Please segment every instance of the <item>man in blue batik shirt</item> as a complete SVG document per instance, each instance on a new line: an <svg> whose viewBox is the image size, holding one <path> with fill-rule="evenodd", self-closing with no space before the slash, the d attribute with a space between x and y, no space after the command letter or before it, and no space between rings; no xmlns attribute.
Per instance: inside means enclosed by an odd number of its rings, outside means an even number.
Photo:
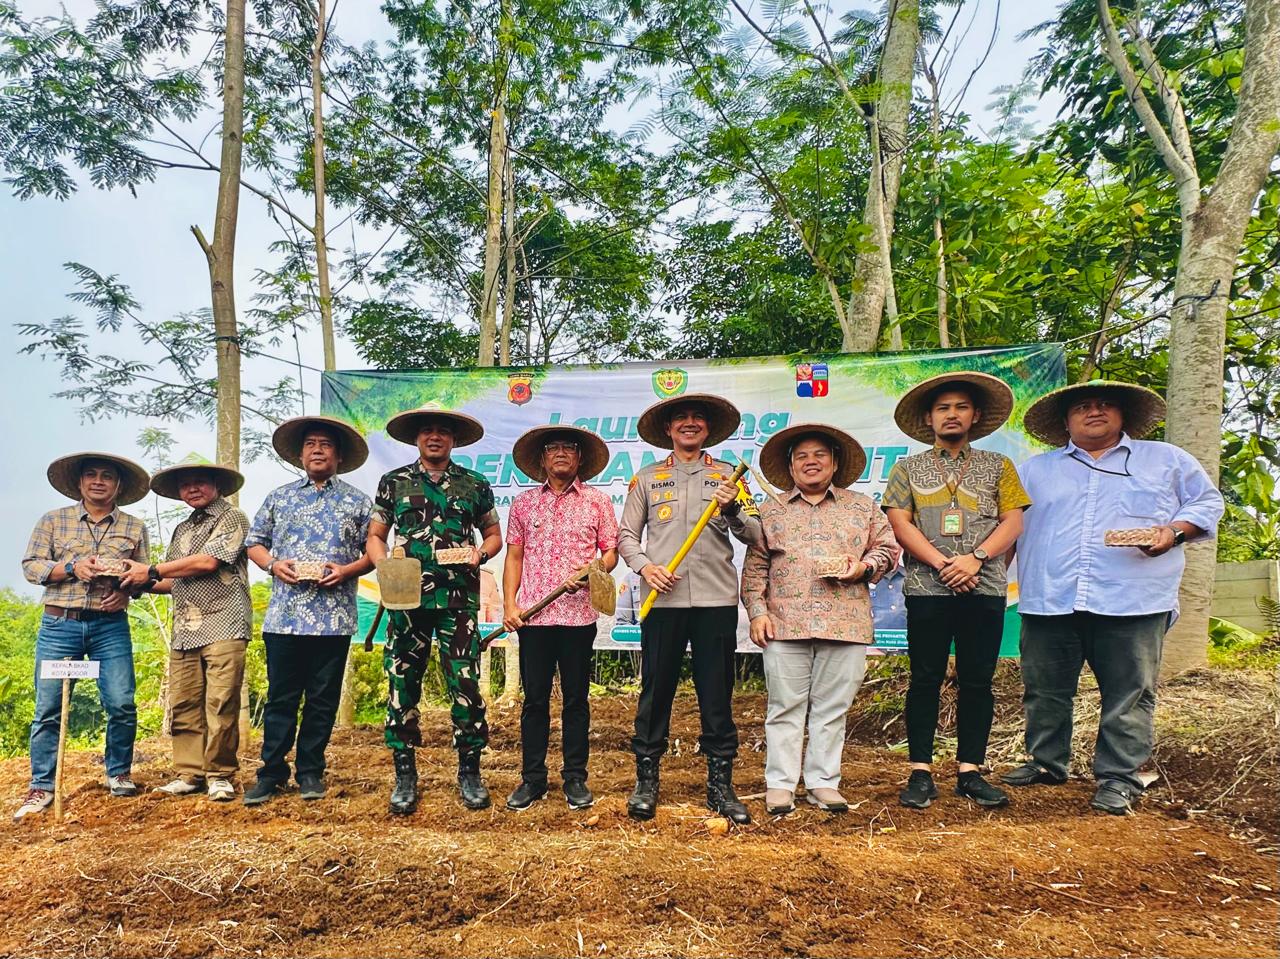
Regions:
<svg viewBox="0 0 1280 959"><path fill-rule="evenodd" d="M295 771L302 799L311 800L325 796L325 753L337 712L351 637L357 627L356 593L358 576L372 568L364 549L373 504L368 496L335 475L356 469L367 459L368 447L358 432L339 420L316 416L287 420L273 434L273 445L282 459L306 471L306 475L271 492L256 515L246 542L250 558L273 577L272 594L263 624L268 676L268 699L264 712L262 763L256 785L245 792L243 803L248 806L266 803L289 778L288 753L297 741Z"/></svg>
<svg viewBox="0 0 1280 959"><path fill-rule="evenodd" d="M1138 772L1153 750L1156 687L1164 635L1177 613L1178 591L1184 567L1183 542L1214 536L1224 508L1223 498L1199 463L1189 453L1171 444L1140 439L1165 417L1164 399L1149 389L1121 383L1098 381L1055 390L1032 405L1023 420L1027 433L1056 448L1024 462L1018 472L1035 506L1027 512L1017 545L1022 626L1021 654L1028 762L1001 778L1007 785L1058 784L1067 778L1071 747L1073 702L1081 669L1086 661L1095 675L1101 698L1101 717L1092 767L1097 784L1091 807L1117 816L1128 812L1144 788ZM1107 547L1107 530L1149 529L1155 540L1148 546Z"/></svg>

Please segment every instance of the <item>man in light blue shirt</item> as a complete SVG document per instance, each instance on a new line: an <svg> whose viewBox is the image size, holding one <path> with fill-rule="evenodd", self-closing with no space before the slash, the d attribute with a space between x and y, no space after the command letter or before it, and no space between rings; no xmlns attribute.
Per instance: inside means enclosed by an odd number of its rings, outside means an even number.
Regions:
<svg viewBox="0 0 1280 959"><path fill-rule="evenodd" d="M307 473L271 492L258 512L246 541L249 557L273 578L271 599L262 625L268 673L268 700L264 710L262 760L256 785L244 794L244 805L258 805L269 801L290 776L287 753L297 744L295 771L302 799L313 800L324 796L325 752L336 716L351 637L357 627L356 593L358 576L372 568L364 549L373 504L368 496L335 475L358 468L367 459L368 447L358 432L340 420L316 416L291 419L276 429L272 442L280 457Z"/></svg>
<svg viewBox="0 0 1280 959"><path fill-rule="evenodd" d="M1184 566L1183 542L1214 535L1224 508L1222 495L1193 456L1171 444L1139 439L1165 417L1165 402L1151 390L1127 384L1097 381L1056 390L1034 403L1023 420L1027 433L1058 449L1030 458L1018 471L1035 506L1027 513L1016 545L1022 621L1021 649L1027 750L1032 760L1002 777L1006 784L1060 783L1066 779L1070 755L1073 704L1081 668L1087 661L1098 682L1102 708L1093 766L1097 787L1091 807L1117 815L1128 812L1143 788L1137 772L1153 751L1156 683L1164 635L1177 614L1178 590ZM1107 530L1153 529L1155 543L1141 547L1107 547L1104 541Z"/></svg>

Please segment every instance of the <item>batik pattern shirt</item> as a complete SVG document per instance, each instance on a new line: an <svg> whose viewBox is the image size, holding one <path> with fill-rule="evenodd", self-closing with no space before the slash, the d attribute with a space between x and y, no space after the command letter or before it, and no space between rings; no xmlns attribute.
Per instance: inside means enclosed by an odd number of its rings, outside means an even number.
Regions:
<svg viewBox="0 0 1280 959"><path fill-rule="evenodd" d="M509 510L506 543L523 547L523 564L517 602L521 609L529 607L553 591L573 573L607 550L617 548L618 527L610 496L576 480L563 493L557 493L546 483L536 489L524 491L515 498ZM597 614L590 604L589 591L585 588L562 596L529 621L530 625L582 626L596 622Z"/></svg>
<svg viewBox="0 0 1280 959"><path fill-rule="evenodd" d="M897 461L891 471L881 503L882 507L911 510L914 523L932 544L947 557L969 554L983 543L998 526L1001 513L1032 505L1013 463L1006 455L965 446L954 456L938 447ZM952 596L956 593L941 581L938 570L906 553L904 594L908 596ZM993 556L983 563L974 593L985 595L1006 595L1007 575L1003 556ZM952 506L948 484L956 484L956 505L962 513L962 532L958 535L943 534L943 515Z"/></svg>
<svg viewBox="0 0 1280 959"><path fill-rule="evenodd" d="M760 508L764 542L748 549L743 565L741 597L750 619L767 613L773 622L776 640L821 639L870 644L875 636L868 580L885 576L897 566L902 552L882 511L865 494L831 487L817 504L808 502L796 488L784 495L782 504L767 500ZM818 576L816 562L819 557L840 557L851 556L871 567L866 576L853 584Z"/></svg>
<svg viewBox="0 0 1280 959"><path fill-rule="evenodd" d="M318 487L309 477L294 481L271 492L257 512L245 546L264 545L276 559L327 562L344 565L357 561L365 551L372 502L367 495L335 475ZM310 636L351 636L357 628L357 581L354 577L333 588L322 587L313 582L290 584L275 578L272 582L272 593L263 624L263 632Z"/></svg>
<svg viewBox="0 0 1280 959"><path fill-rule="evenodd" d="M479 570L469 564L441 565L436 561L435 550L476 544L476 533L499 522L494 496L489 483L481 474L451 462L438 481L433 479L419 461L383 474L374 499L373 520L394 528L408 555L417 558L422 562L422 608L479 611Z"/></svg>
<svg viewBox="0 0 1280 959"><path fill-rule="evenodd" d="M98 577L86 583L73 576L61 582L46 584L48 577L57 566L97 556L106 559L126 559L150 563L147 530L142 520L116 509L99 521L93 522L82 502L45 513L32 532L22 564L26 579L36 585L45 585L42 603L72 609L100 610L108 592L118 587L118 578Z"/></svg>
<svg viewBox="0 0 1280 959"><path fill-rule="evenodd" d="M248 518L220 496L206 507L195 510L175 528L166 557L166 562L196 555L210 555L219 561L218 568L211 573L173 579L172 595L174 619L174 632L171 648L175 650L197 649L220 640L247 640L251 633L252 621L245 540L249 530Z"/></svg>

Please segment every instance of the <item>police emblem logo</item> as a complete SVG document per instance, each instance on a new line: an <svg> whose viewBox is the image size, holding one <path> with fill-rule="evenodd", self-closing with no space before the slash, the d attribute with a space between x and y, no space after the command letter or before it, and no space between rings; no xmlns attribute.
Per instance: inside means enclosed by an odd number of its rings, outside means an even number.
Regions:
<svg viewBox="0 0 1280 959"><path fill-rule="evenodd" d="M662 521L666 521L672 518L674 511L672 505L668 504L663 504L658 508L656 515L657 520Z"/></svg>
<svg viewBox="0 0 1280 959"><path fill-rule="evenodd" d="M686 390L688 377L684 370L676 368L656 370L652 376L652 383L655 394L661 398L666 399L683 394Z"/></svg>
<svg viewBox="0 0 1280 959"><path fill-rule="evenodd" d="M529 402L533 397L533 389L532 385L533 373L522 372L510 374L508 378L508 401L516 405L523 405Z"/></svg>

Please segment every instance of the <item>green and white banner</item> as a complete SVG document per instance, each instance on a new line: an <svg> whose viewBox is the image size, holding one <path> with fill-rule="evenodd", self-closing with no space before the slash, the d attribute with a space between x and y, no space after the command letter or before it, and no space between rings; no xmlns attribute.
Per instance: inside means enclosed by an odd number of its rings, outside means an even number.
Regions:
<svg viewBox="0 0 1280 959"><path fill-rule="evenodd" d="M433 401L478 417L487 431L479 443L454 452L454 460L485 475L492 484L505 531L507 509L516 494L535 485L517 469L510 453L515 441L527 428L548 423L568 423L596 431L610 444L611 463L592 484L609 492L620 515L629 482L638 469L666 455L640 440L635 427L642 411L657 400L690 392L709 392L729 398L742 412L742 423L735 435L711 452L722 460L754 463L764 442L781 428L807 421L827 422L850 431L866 448L869 463L854 487L878 500L894 462L924 447L900 433L891 415L899 397L919 380L951 370L975 370L999 376L1012 387L1016 399L1012 417L1000 431L980 441L982 447L1002 452L1018 463L1039 450L1021 428L1022 413L1038 396L1065 383L1064 351L1059 343L960 350L873 354L844 354L562 367L330 372L322 375L321 412L352 422L369 439L369 462L345 478L372 494L383 472L414 460L416 449L389 438L384 425L394 414ZM639 630L634 614L644 597L642 584L622 563L615 572L620 592L616 620L600 620L597 648L638 648ZM898 574L873 587L877 646L888 650L905 648L905 615ZM501 618L501 556L491 559L482 578L481 620L495 625ZM371 577L361 581L361 640L377 604L377 586ZM1016 584L1011 584L1004 653L1017 655ZM739 650L758 651L746 638L745 619L741 617ZM751 488L758 500L765 496L754 481Z"/></svg>

